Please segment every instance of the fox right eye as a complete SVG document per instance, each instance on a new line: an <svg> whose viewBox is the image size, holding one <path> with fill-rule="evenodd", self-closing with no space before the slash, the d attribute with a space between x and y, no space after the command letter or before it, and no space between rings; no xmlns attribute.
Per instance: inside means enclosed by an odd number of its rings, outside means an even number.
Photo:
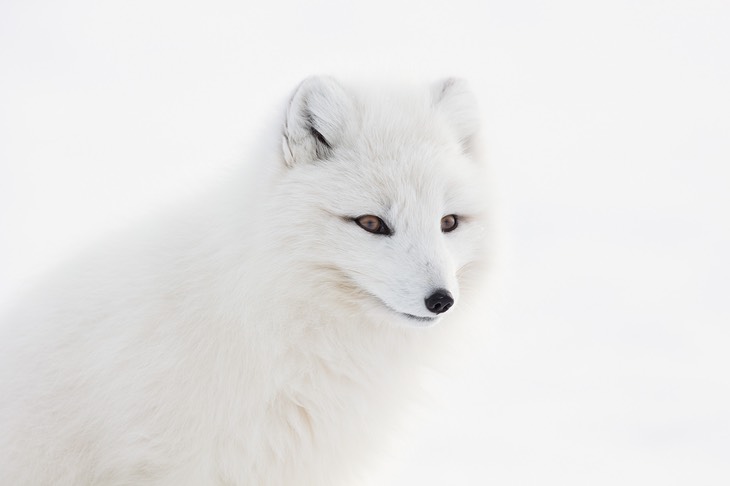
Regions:
<svg viewBox="0 0 730 486"><path fill-rule="evenodd" d="M391 231L385 223L379 217L372 215L364 215L354 219L355 222L363 229L371 233L383 235L390 235Z"/></svg>

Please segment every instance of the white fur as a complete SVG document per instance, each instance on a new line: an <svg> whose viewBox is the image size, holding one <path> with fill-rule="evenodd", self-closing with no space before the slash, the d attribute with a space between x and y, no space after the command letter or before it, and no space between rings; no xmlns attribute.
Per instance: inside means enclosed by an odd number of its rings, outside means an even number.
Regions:
<svg viewBox="0 0 730 486"><path fill-rule="evenodd" d="M68 267L4 318L0 346L0 483L9 485L84 484L125 485L339 485L356 473L389 424L399 399L407 396L417 370L448 337L475 284L483 259L484 228L479 166L468 142L476 129L473 99L463 82L445 81L423 90L355 90L327 78L309 78L301 84L288 105L277 149L254 160L259 169L214 191L210 196L98 249ZM404 316L431 316L423 301L436 288L448 289L457 301L437 325ZM367 214L380 215L394 231L391 236L369 234L348 218ZM459 215L459 227L451 233L440 232L440 218L449 214ZM327 141L318 141L313 128Z"/></svg>

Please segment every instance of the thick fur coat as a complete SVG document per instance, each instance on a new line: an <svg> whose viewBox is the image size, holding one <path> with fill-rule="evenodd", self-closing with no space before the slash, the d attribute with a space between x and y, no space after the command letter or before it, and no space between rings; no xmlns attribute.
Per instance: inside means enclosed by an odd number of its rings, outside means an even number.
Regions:
<svg viewBox="0 0 730 486"><path fill-rule="evenodd" d="M421 90L347 88L327 77L305 79L288 103L275 147L251 160L254 169L214 190L206 197L100 247L66 266L3 317L0 338L0 483L4 485L237 485L262 486L347 484L388 427L401 399L409 393L418 371L457 326L466 303L474 298L484 262L485 227L480 163L472 150L477 121L474 98L461 80L447 80ZM453 308L437 314L423 302L439 288L452 296ZM362 215L375 215L390 233L375 233L360 225ZM442 218L453 214L458 226L444 230Z"/></svg>

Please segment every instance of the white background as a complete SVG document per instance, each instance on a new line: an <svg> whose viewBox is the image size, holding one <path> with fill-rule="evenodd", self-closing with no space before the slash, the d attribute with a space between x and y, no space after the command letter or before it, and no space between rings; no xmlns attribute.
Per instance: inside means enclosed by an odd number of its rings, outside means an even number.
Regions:
<svg viewBox="0 0 730 486"><path fill-rule="evenodd" d="M3 0L0 4L0 307L55 263L111 228L123 227L156 206L219 176L245 159L248 147L301 78L314 73L385 79L405 77L430 81L449 74L468 78L483 104L485 134L504 221L506 272L493 318L485 319L491 339L468 370L450 383L442 404L414 431L411 442L378 480L380 485L730 485L730 214L730 4L726 1L578 1L406 2L399 0L360 2L63 1Z"/></svg>

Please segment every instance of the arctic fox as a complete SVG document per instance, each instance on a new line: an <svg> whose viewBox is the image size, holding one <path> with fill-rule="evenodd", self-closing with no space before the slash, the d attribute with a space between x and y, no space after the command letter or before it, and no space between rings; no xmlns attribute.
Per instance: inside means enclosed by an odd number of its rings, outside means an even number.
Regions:
<svg viewBox="0 0 730 486"><path fill-rule="evenodd" d="M473 297L485 263L485 218L480 162L473 148L478 119L474 97L463 81L451 79L420 89L365 89L346 86L326 76L303 80L290 99L271 150L253 160L259 172L224 183L206 198L98 248L69 265L5 316L0 337L0 482L4 485L342 485L352 478L387 427L416 373L453 329L466 300Z"/></svg>

